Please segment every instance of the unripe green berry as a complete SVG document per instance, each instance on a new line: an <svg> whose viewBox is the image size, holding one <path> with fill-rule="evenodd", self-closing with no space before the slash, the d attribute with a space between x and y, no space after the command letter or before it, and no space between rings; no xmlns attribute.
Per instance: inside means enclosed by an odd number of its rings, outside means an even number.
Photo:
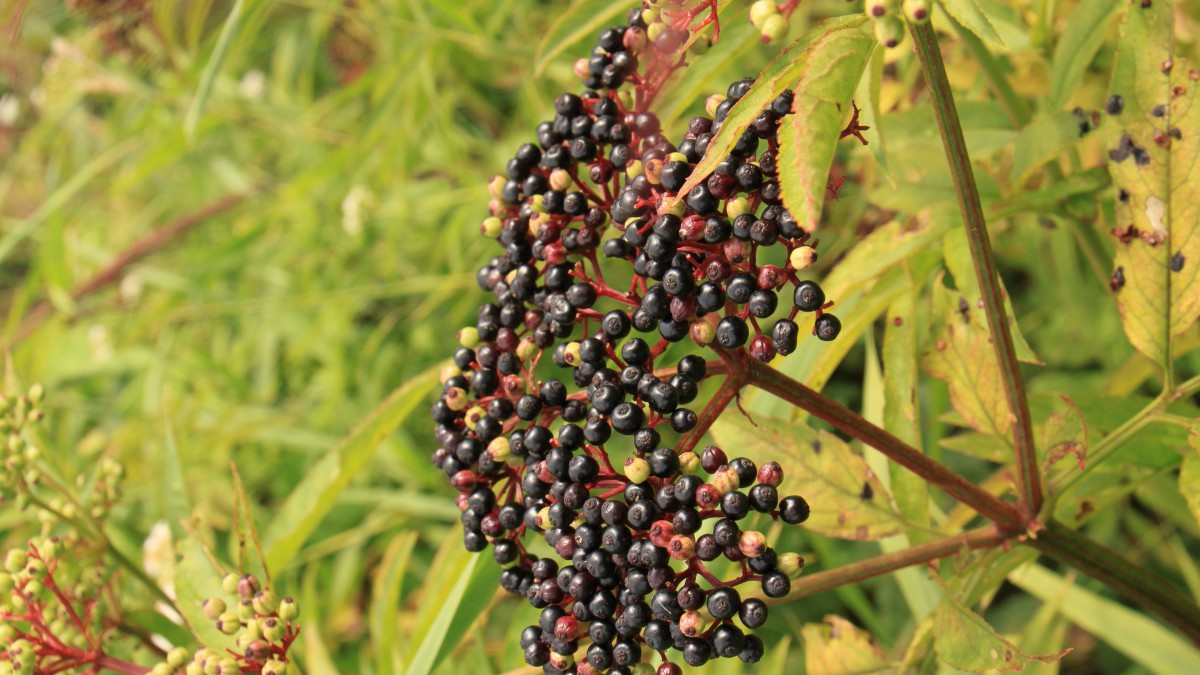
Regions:
<svg viewBox="0 0 1200 675"><path fill-rule="evenodd" d="M693 342L699 346L706 346L712 343L715 338L715 328L709 323L705 321L698 321L691 324L689 331L689 335Z"/></svg>
<svg viewBox="0 0 1200 675"><path fill-rule="evenodd" d="M887 16L894 5L894 0L867 0L864 9L864 13L870 18L878 20Z"/></svg>
<svg viewBox="0 0 1200 675"><path fill-rule="evenodd" d="M686 451L683 453L679 454L680 472L684 475L695 475L701 470L701 466L699 457L694 451Z"/></svg>
<svg viewBox="0 0 1200 675"><path fill-rule="evenodd" d="M502 200L503 191L507 180L504 176L496 175L490 181L488 187L490 195L495 199Z"/></svg>
<svg viewBox="0 0 1200 675"><path fill-rule="evenodd" d="M286 597L281 600L278 611L279 618L289 622L294 621L298 618L299 614L298 604L290 597Z"/></svg>
<svg viewBox="0 0 1200 675"><path fill-rule="evenodd" d="M9 573L20 573L24 568L28 559L26 552L22 549L12 549L6 554L5 561L5 568Z"/></svg>
<svg viewBox="0 0 1200 675"><path fill-rule="evenodd" d="M279 641L286 635L286 628L282 622L274 618L268 618L260 623L262 631L263 637L267 640L274 643Z"/></svg>
<svg viewBox="0 0 1200 675"><path fill-rule="evenodd" d="M818 255L815 249L810 246L805 245L795 248L789 255L789 263L793 269L800 271L808 268L818 259Z"/></svg>
<svg viewBox="0 0 1200 675"><path fill-rule="evenodd" d="M237 614L230 612L225 612L220 614L216 621L216 628L221 632L227 635L232 635L238 631L241 627L241 622Z"/></svg>
<svg viewBox="0 0 1200 675"><path fill-rule="evenodd" d="M569 366L576 367L582 363L580 356L580 343L573 341L566 344L563 350L563 359Z"/></svg>
<svg viewBox="0 0 1200 675"><path fill-rule="evenodd" d="M799 577L804 566L804 561L803 557L793 552L780 554L777 559L777 569L791 578Z"/></svg>
<svg viewBox="0 0 1200 675"><path fill-rule="evenodd" d="M648 462L644 459L636 457L630 457L624 461L624 473L629 480L634 483L643 483L649 478L650 472L650 467Z"/></svg>
<svg viewBox="0 0 1200 675"><path fill-rule="evenodd" d="M895 16L887 16L880 20L875 22L875 36L879 43L890 49L895 47L903 41L905 32L903 22Z"/></svg>
<svg viewBox="0 0 1200 675"><path fill-rule="evenodd" d="M503 227L503 223L499 218L492 216L493 217L486 218L481 225L480 230L483 236L494 239L499 237Z"/></svg>
<svg viewBox="0 0 1200 675"><path fill-rule="evenodd" d="M227 609L226 604L222 599L213 597L203 601L202 610L207 618L214 621L218 619Z"/></svg>
<svg viewBox="0 0 1200 675"><path fill-rule="evenodd" d="M186 675L204 675L204 671L202 666L199 663L193 662L188 664L185 670Z"/></svg>
<svg viewBox="0 0 1200 675"><path fill-rule="evenodd" d="M705 109L708 116L715 117L718 106L725 101L726 97L724 95L714 94L706 98L705 105Z"/></svg>
<svg viewBox="0 0 1200 675"><path fill-rule="evenodd" d="M270 660L265 663L261 671L261 675L286 675L288 668L288 664L278 660Z"/></svg>
<svg viewBox="0 0 1200 675"><path fill-rule="evenodd" d="M480 341L478 330L474 327L466 327L459 330L457 338L460 345L469 349L472 349L478 345Z"/></svg>
<svg viewBox="0 0 1200 675"><path fill-rule="evenodd" d="M727 494L737 489L740 483L737 471L727 465L718 469L712 476L711 483L721 495Z"/></svg>
<svg viewBox="0 0 1200 675"><path fill-rule="evenodd" d="M699 635L703 632L705 622L703 616L698 611L686 611L679 619L679 624L680 632L687 637L695 637Z"/></svg>
<svg viewBox="0 0 1200 675"><path fill-rule="evenodd" d="M239 579L238 575L231 573L227 573L222 579L222 586L224 591L229 594L236 594Z"/></svg>
<svg viewBox="0 0 1200 675"><path fill-rule="evenodd" d="M174 668L182 667L187 661L188 653L186 649L181 647L176 647L168 652L167 657L167 664Z"/></svg>
<svg viewBox="0 0 1200 675"><path fill-rule="evenodd" d="M158 663L149 671L149 675L171 675L173 669L167 663Z"/></svg>
<svg viewBox="0 0 1200 675"><path fill-rule="evenodd" d="M749 201L744 197L739 197L729 200L726 204L726 211L727 217L731 220L736 218L741 215L751 212L751 207Z"/></svg>
<svg viewBox="0 0 1200 675"><path fill-rule="evenodd" d="M264 589L255 594L252 603L255 612L260 615L267 615L274 614L278 608L279 602L277 595L272 591L268 589Z"/></svg>
<svg viewBox="0 0 1200 675"><path fill-rule="evenodd" d="M774 44L779 42L787 37L790 27L788 19L780 14L776 14L767 18L764 22L761 28L761 39L764 44Z"/></svg>
<svg viewBox="0 0 1200 675"><path fill-rule="evenodd" d="M551 190L565 191L571 186L572 182L571 174L563 169L559 168L552 171L549 178L549 182Z"/></svg>
<svg viewBox="0 0 1200 675"><path fill-rule="evenodd" d="M511 444L508 438L504 436L499 436L492 440L487 447L487 453L495 462L504 462L511 456ZM282 606L280 611L282 616Z"/></svg>
<svg viewBox="0 0 1200 675"><path fill-rule="evenodd" d="M248 599L241 599L238 603L236 610L237 615L242 622L253 620L256 614L252 601Z"/></svg>
<svg viewBox="0 0 1200 675"><path fill-rule="evenodd" d="M773 0L759 0L751 6L749 13L749 19L751 24L757 28L761 29L767 18L778 14L778 4Z"/></svg>
<svg viewBox="0 0 1200 675"><path fill-rule="evenodd" d="M903 9L906 17L912 22L916 24L921 24L929 20L930 13L928 0L903 0Z"/></svg>

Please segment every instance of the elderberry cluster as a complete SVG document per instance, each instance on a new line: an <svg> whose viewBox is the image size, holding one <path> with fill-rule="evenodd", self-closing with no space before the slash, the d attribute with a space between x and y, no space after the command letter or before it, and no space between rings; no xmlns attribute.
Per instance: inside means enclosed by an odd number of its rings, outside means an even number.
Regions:
<svg viewBox="0 0 1200 675"><path fill-rule="evenodd" d="M764 624L768 608L760 596L783 598L804 563L798 555L776 552L752 525L754 514L796 525L809 516L803 497L779 495L783 472L775 461L758 466L710 445L698 454L692 449L730 397L693 410L704 384L747 364L793 353L800 337L798 313L814 314L813 335L831 341L841 330L818 283L801 275L816 260L816 242L783 204L778 177L778 127L794 108L788 91L763 108L706 176L695 173L734 107L754 85L743 79L708 101L707 116L693 118L678 145L668 140L650 106L663 83L684 63L691 16L648 5L630 12L627 24L603 30L591 55L575 64L587 90L555 99L555 116L536 127L536 141L522 145L490 187L492 201L481 231L504 248L476 276L492 299L480 307L474 326L463 329L433 412L438 447L431 457L457 491L467 550L488 550L504 569L500 584L541 610L540 622L523 630L520 641L528 663L554 673L632 672L651 653L675 651L691 666L719 657L762 658L762 640L748 632ZM686 340L711 349L718 361L691 355L666 360L670 345ZM721 558L732 572L723 580L707 565ZM682 672L665 655L659 674ZM533 534L549 548L539 555Z"/></svg>

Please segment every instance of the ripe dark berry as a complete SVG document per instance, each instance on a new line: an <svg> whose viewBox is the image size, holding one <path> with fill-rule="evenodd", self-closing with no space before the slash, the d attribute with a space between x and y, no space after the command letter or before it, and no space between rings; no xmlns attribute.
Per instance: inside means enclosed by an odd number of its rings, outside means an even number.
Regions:
<svg viewBox="0 0 1200 675"><path fill-rule="evenodd" d="M776 322L772 330L772 343L778 354L786 356L794 352L797 346L799 331L798 325L795 322L788 319L782 319Z"/></svg>
<svg viewBox="0 0 1200 675"><path fill-rule="evenodd" d="M745 304L750 301L752 294L758 289L757 282L754 276L748 273L739 273L732 278L728 283L726 289L727 298L731 301L737 304Z"/></svg>
<svg viewBox="0 0 1200 675"><path fill-rule="evenodd" d="M797 496L789 496L780 501L779 506L780 517L785 523L792 524L798 524L802 523L808 519L810 513L810 509L808 504L803 497Z"/></svg>
<svg viewBox="0 0 1200 675"><path fill-rule="evenodd" d="M825 313L818 317L815 323L814 328L815 333L818 338L823 341L832 341L837 337L841 329L841 324L837 317L831 314Z"/></svg>
<svg viewBox="0 0 1200 675"><path fill-rule="evenodd" d="M741 347L745 344L749 337L749 329L745 321L738 317L734 316L727 316L719 322L716 332L716 338L718 343L723 347L730 349L736 349Z"/></svg>
<svg viewBox="0 0 1200 675"><path fill-rule="evenodd" d="M755 598L748 598L743 600L738 612L739 618L743 624L750 629L758 628L765 624L768 614L768 606L761 599Z"/></svg>
<svg viewBox="0 0 1200 675"><path fill-rule="evenodd" d="M789 578L785 574L775 571L763 575L761 584L763 592L767 597L774 598L784 597L790 592L791 586Z"/></svg>
<svg viewBox="0 0 1200 675"><path fill-rule="evenodd" d="M803 281L796 286L793 297L795 306L800 310L806 312L813 312L820 308L825 302L825 295L822 289L816 282L810 281Z"/></svg>

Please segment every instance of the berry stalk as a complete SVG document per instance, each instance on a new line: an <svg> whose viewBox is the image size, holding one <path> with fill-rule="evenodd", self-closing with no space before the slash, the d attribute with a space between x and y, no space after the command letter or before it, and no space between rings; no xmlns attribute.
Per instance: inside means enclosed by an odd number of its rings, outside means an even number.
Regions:
<svg viewBox="0 0 1200 675"><path fill-rule="evenodd" d="M935 32L930 22L911 25L911 31L929 90L933 109L945 149L963 218L971 254L1007 402L1014 419L1013 435L1019 504L1023 517L1033 519L1041 510L1044 497L1026 393L1003 300L996 263L991 247L981 202L963 132Z"/></svg>

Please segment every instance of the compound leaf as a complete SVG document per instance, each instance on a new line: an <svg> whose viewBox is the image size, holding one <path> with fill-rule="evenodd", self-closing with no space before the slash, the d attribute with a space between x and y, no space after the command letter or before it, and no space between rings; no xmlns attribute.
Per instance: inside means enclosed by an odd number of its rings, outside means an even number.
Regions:
<svg viewBox="0 0 1200 675"><path fill-rule="evenodd" d="M981 617L954 597L952 593L947 593L933 614L934 649L943 662L957 669L975 672L996 670L1009 671L1022 671L1032 660L1047 663L1056 662L1071 650L1055 654L1033 655L1023 653L1016 646L1000 635Z"/></svg>
<svg viewBox="0 0 1200 675"><path fill-rule="evenodd" d="M887 665L882 652L875 644L871 636L842 617L830 615L824 618L824 624L811 623L804 625L801 630L804 647L806 672L810 675L847 675L882 671Z"/></svg>

